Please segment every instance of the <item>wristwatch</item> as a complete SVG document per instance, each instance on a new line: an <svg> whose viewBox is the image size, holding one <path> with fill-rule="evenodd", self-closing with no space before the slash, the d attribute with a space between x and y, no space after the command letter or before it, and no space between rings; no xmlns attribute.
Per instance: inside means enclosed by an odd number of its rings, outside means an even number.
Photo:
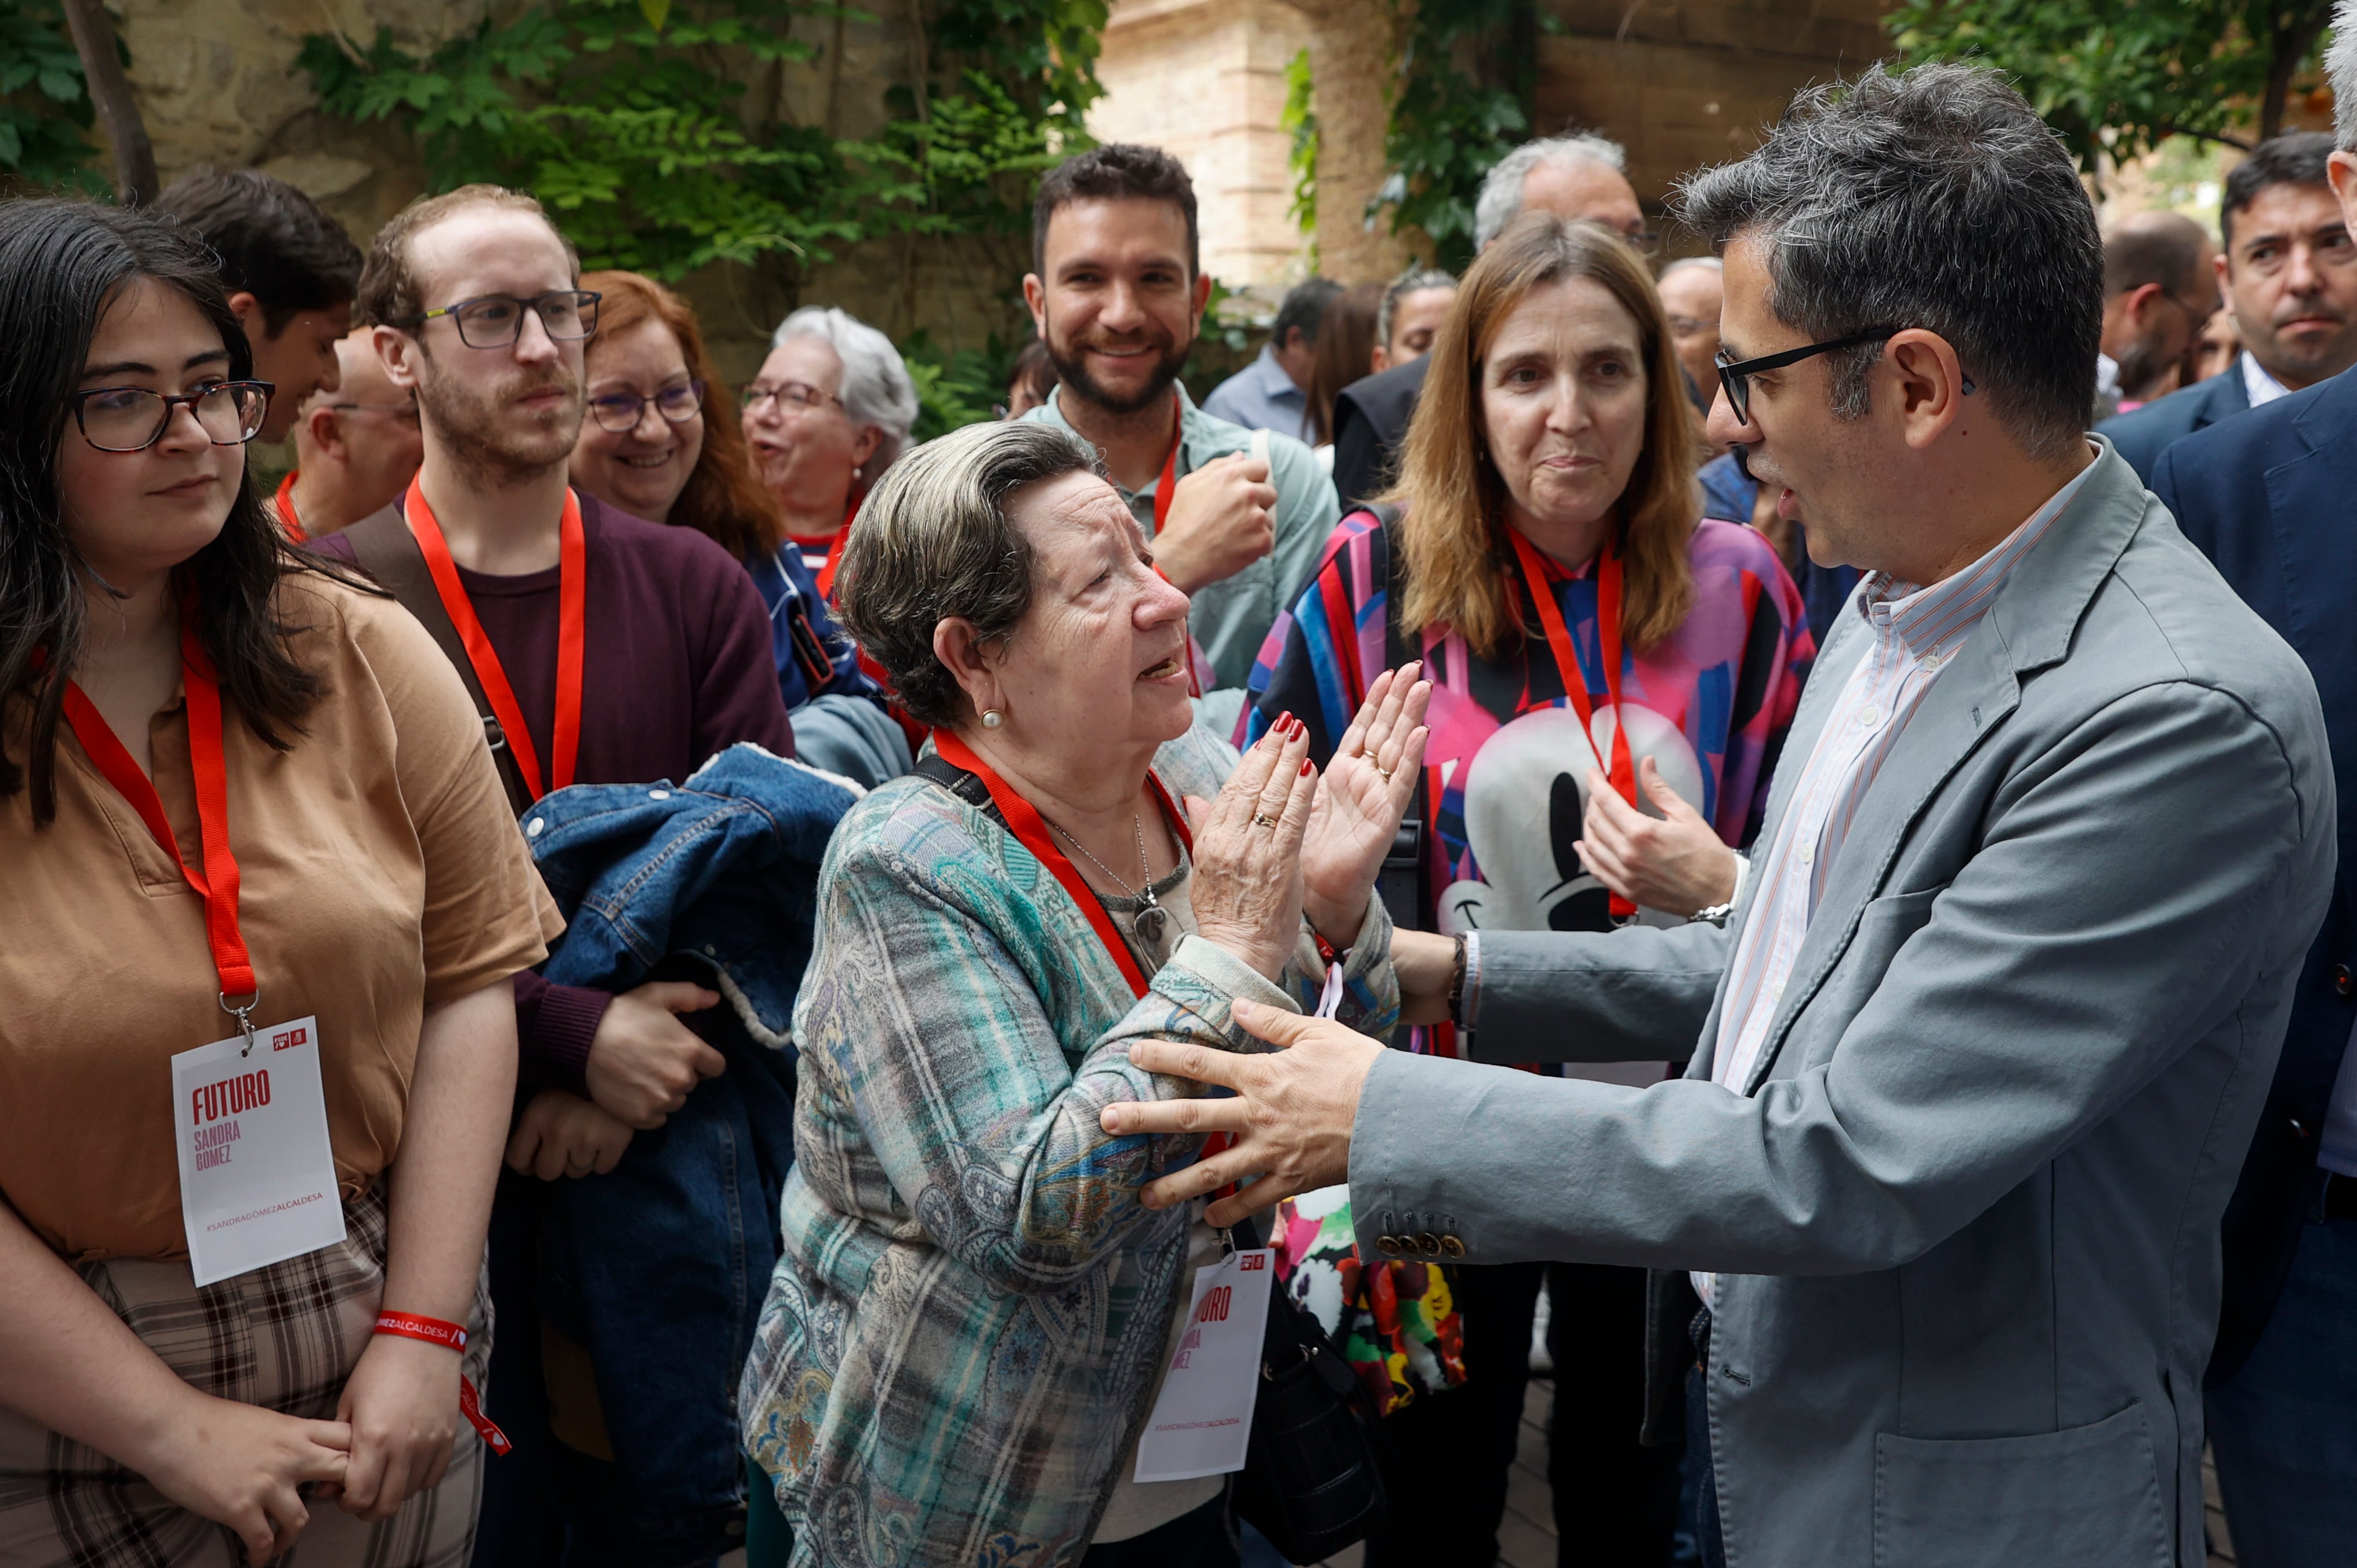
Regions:
<svg viewBox="0 0 2357 1568"><path fill-rule="evenodd" d="M1736 907L1731 901L1704 908L1695 911L1689 917L1689 923L1708 923L1723 929Z"/></svg>

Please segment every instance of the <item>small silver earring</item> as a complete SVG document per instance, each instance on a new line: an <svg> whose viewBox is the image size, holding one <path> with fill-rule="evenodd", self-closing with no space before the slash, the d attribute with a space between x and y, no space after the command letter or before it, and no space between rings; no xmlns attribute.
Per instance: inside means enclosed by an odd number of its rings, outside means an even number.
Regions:
<svg viewBox="0 0 2357 1568"><path fill-rule="evenodd" d="M1005 715L996 707L985 709L981 716L981 721L985 728L994 730L999 729L1005 722Z"/></svg>

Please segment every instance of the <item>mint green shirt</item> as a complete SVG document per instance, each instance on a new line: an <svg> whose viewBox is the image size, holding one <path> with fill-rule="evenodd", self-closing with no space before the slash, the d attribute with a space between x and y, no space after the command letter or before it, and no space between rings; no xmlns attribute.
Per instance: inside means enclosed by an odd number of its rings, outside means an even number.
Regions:
<svg viewBox="0 0 2357 1568"><path fill-rule="evenodd" d="M1272 432L1267 436L1272 482L1277 492L1272 552L1225 581L1206 585L1193 594L1189 629L1208 656L1216 678L1212 688L1224 695L1202 703L1204 721L1223 736L1233 724L1256 659L1272 627L1310 578L1340 513L1335 488L1308 447L1297 439ZM1202 412L1180 386L1180 447L1176 473L1180 478L1225 455L1249 449L1255 433ZM1152 537L1157 483L1135 492L1115 487L1148 537ZM1060 385L1045 404L1022 416L1071 428L1060 413Z"/></svg>

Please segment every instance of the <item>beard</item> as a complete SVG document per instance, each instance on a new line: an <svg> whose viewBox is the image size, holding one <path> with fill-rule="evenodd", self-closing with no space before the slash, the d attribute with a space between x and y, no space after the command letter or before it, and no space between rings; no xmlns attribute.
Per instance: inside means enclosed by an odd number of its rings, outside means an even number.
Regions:
<svg viewBox="0 0 2357 1568"><path fill-rule="evenodd" d="M1066 387L1111 413L1122 415L1135 414L1168 398L1191 350L1191 342L1182 347L1162 335L1151 340L1158 354L1146 383L1135 392L1115 393L1105 387L1087 371L1084 347L1059 338L1052 328L1047 338L1048 355Z"/></svg>
<svg viewBox="0 0 2357 1568"><path fill-rule="evenodd" d="M457 468L472 479L498 489L525 482L568 464L587 409L581 379L561 363L517 374L487 388L444 372L431 354L423 352L415 395L422 421L440 440ZM523 397L553 386L565 395L541 411L526 411L515 405Z"/></svg>

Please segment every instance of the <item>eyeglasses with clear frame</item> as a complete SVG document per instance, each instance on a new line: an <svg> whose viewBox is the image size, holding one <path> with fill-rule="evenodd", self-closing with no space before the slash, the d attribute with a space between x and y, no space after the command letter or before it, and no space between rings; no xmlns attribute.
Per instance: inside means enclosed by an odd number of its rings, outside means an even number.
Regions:
<svg viewBox="0 0 2357 1568"><path fill-rule="evenodd" d="M405 323L414 328L445 316L453 319L462 342L471 348L491 349L511 348L520 340L527 314L537 315L547 336L554 341L579 341L595 334L601 295L593 291L560 290L528 297L500 295L479 296L424 311Z"/></svg>
<svg viewBox="0 0 2357 1568"><path fill-rule="evenodd" d="M774 401L780 413L802 413L828 404L843 406L842 398L803 382L790 381L773 385L757 381L739 387L740 407L747 416L756 415L763 403Z"/></svg>
<svg viewBox="0 0 2357 1568"><path fill-rule="evenodd" d="M153 446L165 435L177 407L187 406L211 445L238 446L253 440L264 425L274 383L249 380L215 382L190 392L166 394L136 387L104 387L74 392L70 400L79 433L92 448L108 453L137 453Z"/></svg>
<svg viewBox="0 0 2357 1568"><path fill-rule="evenodd" d="M358 402L336 402L326 406L339 412L360 411L383 414L414 429L419 427L420 417L417 404L413 401L400 403L376 403Z"/></svg>
<svg viewBox="0 0 2357 1568"><path fill-rule="evenodd" d="M599 426L609 433L625 435L638 427L647 406L651 403L663 420L671 424L682 424L697 415L704 399L705 383L698 379L685 383L665 388L650 397L630 392L615 392L590 400L589 407Z"/></svg>

